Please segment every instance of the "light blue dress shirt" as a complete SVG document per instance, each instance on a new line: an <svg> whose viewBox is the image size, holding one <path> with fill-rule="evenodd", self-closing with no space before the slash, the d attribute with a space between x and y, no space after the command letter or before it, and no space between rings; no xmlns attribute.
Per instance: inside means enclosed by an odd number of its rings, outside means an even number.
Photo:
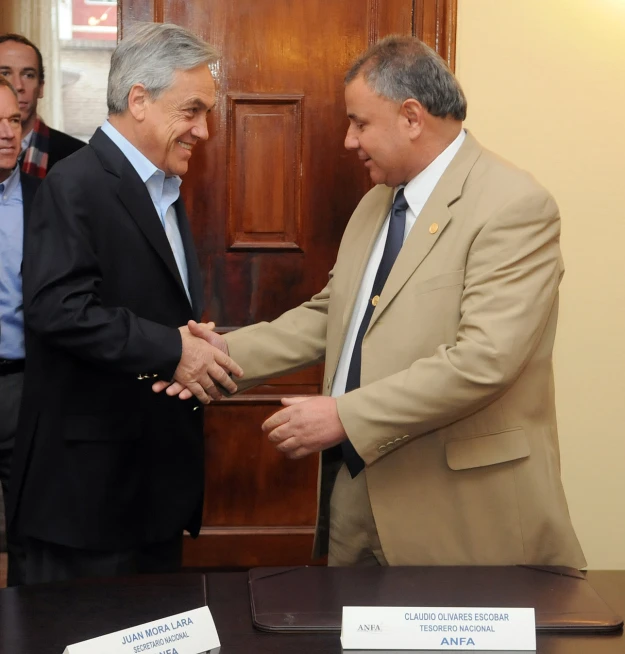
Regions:
<svg viewBox="0 0 625 654"><path fill-rule="evenodd" d="M119 148L129 161L145 184L164 229L169 242L188 298L191 304L188 280L188 271L185 253L174 205L180 194L181 177L177 176L166 177L164 172L154 165L107 120L102 126L102 130Z"/></svg>
<svg viewBox="0 0 625 654"><path fill-rule="evenodd" d="M32 140L34 130L31 129L31 130L28 134L23 136L21 143L21 149L20 158L29 146L30 147Z"/></svg>
<svg viewBox="0 0 625 654"><path fill-rule="evenodd" d="M24 230L23 211L23 200L19 169L17 165L10 176L0 184L0 358L11 359L24 359L24 330L21 268L23 253L23 234Z"/></svg>

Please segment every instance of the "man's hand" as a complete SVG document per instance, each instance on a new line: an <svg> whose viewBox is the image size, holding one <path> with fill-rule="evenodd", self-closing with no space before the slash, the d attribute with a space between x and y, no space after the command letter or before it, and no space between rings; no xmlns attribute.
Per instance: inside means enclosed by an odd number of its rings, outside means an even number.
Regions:
<svg viewBox="0 0 625 654"><path fill-rule="evenodd" d="M262 426L263 432L267 433L269 441L276 443L276 449L292 459L302 458L312 453L319 452L338 444L347 438L345 431L338 415L335 399L331 397L317 396L310 398L304 397L282 398L282 403L286 408L280 410L265 421Z"/></svg>
<svg viewBox="0 0 625 654"><path fill-rule="evenodd" d="M192 335L203 339L213 346L221 350L224 354L229 355L229 350L226 340L219 334L214 331L215 324L213 322L207 323L198 323L191 319L188 323L189 330Z"/></svg>
<svg viewBox="0 0 625 654"><path fill-rule="evenodd" d="M226 360L232 362L236 367L236 371L228 366L224 366L229 370L237 377L241 377L243 373L242 369L228 356L228 347L226 342L222 336L213 331L215 325L213 322L200 324L192 320L188 322L188 333L205 341L215 348L219 349L226 356ZM166 390L167 395L172 396L178 395L182 400L188 400L196 394L174 375L176 381L172 382L161 380L155 382L152 386L153 391L158 393ZM228 377L226 372L222 368L221 370L228 380L227 384L221 382L222 377L214 377L209 370L209 375L216 381L220 383L224 388L230 392L236 392L236 384ZM211 394L212 399L220 399L222 395L216 396ZM215 374L220 375L219 365ZM205 403L209 403L210 399L205 400L200 400ZM215 357L215 361L220 365L218 360ZM219 392L216 388L213 383L213 387ZM182 327L181 331L186 328Z"/></svg>
<svg viewBox="0 0 625 654"><path fill-rule="evenodd" d="M182 356L174 374L175 383L170 386L168 382L158 382L152 386L154 391L158 392L169 386L167 393L173 395L178 394L169 390L173 386L186 390L187 398L194 394L202 403L208 404L213 399L220 399L223 395L214 383L218 383L227 391L233 393L237 388L235 383L229 376L229 372L238 377L242 376L243 371L231 358L220 349L210 344L205 340L192 335L188 327L184 326L179 328L182 340Z"/></svg>

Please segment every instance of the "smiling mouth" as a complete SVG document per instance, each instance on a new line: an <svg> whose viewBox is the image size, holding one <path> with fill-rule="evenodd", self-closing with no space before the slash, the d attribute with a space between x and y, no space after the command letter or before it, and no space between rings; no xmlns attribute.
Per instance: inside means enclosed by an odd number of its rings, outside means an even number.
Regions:
<svg viewBox="0 0 625 654"><path fill-rule="evenodd" d="M181 141L178 141L178 144L185 149L190 152L191 152L193 147L191 144L185 143Z"/></svg>

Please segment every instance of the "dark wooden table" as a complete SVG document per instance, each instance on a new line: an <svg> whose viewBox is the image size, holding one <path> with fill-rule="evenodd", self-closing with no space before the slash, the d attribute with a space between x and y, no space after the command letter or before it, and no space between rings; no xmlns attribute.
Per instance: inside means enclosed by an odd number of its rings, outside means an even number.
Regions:
<svg viewBox="0 0 625 654"><path fill-rule="evenodd" d="M213 615L222 645L220 654L338 654L342 651L338 635L301 635L269 634L256 631L251 622L247 585L247 572L225 572L221 573L171 575L36 586L0 590L0 654L61 654L67 645L208 604ZM625 636L621 632L611 635L591 636L538 635L537 654L625 654ZM602 598L621 616L625 615L625 571L591 571L588 575L590 582Z"/></svg>

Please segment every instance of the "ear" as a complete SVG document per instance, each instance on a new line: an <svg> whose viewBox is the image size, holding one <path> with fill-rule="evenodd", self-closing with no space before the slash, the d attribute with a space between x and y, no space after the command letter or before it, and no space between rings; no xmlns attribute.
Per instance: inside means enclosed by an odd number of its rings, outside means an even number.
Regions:
<svg viewBox="0 0 625 654"><path fill-rule="evenodd" d="M44 88L45 82L41 82L39 88L38 99L42 99L44 96Z"/></svg>
<svg viewBox="0 0 625 654"><path fill-rule="evenodd" d="M421 133L424 127L424 124L426 111L422 104L418 100L411 98L404 101L400 109L400 114L404 119L411 139L417 138Z"/></svg>
<svg viewBox="0 0 625 654"><path fill-rule="evenodd" d="M143 84L136 84L132 86L128 95L128 109L134 119L140 122L144 120L147 106L149 99L149 95Z"/></svg>

